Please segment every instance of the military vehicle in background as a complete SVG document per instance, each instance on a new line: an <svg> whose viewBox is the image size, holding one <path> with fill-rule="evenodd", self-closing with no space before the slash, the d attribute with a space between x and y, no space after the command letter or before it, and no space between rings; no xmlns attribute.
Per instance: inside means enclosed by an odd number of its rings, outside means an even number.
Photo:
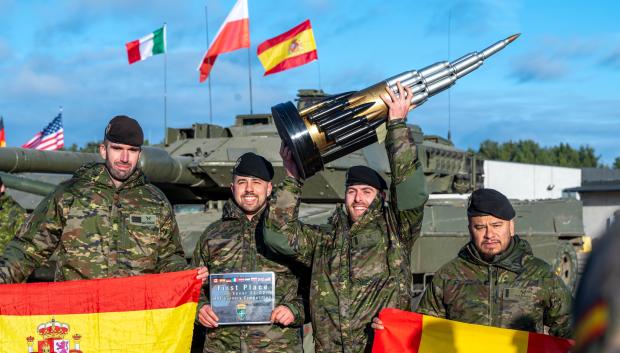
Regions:
<svg viewBox="0 0 620 353"><path fill-rule="evenodd" d="M284 172L279 154L280 139L271 116L267 114L238 115L234 125L229 127L198 123L186 128L167 128L167 146L144 147L140 165L150 180L164 192L174 206L184 249L189 259L200 235L207 225L218 219L224 202L230 195L231 171L238 157L247 152L256 152L274 163L276 183L282 179ZM418 125L409 125L411 136L418 146L431 197L426 207L421 238L413 245L412 262L416 293L420 292L438 268L457 254L459 248L468 241L467 222L465 211L467 194L483 186L483 160L472 153L457 149L450 141L438 136L424 135ZM576 279L578 267L576 252L582 252L586 247L588 238L584 237L580 202L572 199L537 201L514 201L518 216L517 232L530 242L536 255L551 263L567 284L573 287ZM2 173L4 182L19 202L28 209L33 209L42 197L34 198L32 194L44 195L84 163L101 160L97 154L89 153L26 150L19 148L1 148L0 153L0 171L23 174L13 176ZM384 145L374 144L327 164L325 170L307 180L303 188L301 218L307 223L324 223L338 203L343 201L345 172L350 166L362 164L375 169L389 179L389 167ZM299 90L297 105L301 108L327 98L326 94L319 90Z"/></svg>

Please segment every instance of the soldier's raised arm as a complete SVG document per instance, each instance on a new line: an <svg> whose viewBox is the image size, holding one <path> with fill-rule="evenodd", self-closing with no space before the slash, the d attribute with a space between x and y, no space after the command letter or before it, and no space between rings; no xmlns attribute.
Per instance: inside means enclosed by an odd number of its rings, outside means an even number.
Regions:
<svg viewBox="0 0 620 353"><path fill-rule="evenodd" d="M428 195L424 173L417 154L417 146L411 141L406 123L406 117L410 107L409 99L412 95L411 88L402 86L398 81L399 94L398 98L391 90L386 87L387 95L382 97L389 109L387 127L387 134L385 143L391 171L390 202L395 213L400 230L399 234L411 243L418 234L422 220L424 205L428 199Z"/></svg>
<svg viewBox="0 0 620 353"><path fill-rule="evenodd" d="M72 203L72 198L62 198L65 187L61 187L41 201L31 216L22 227L19 232L7 245L4 252L0 257L0 283L17 283L24 282L35 269L43 265L57 248L59 244L65 222L64 209Z"/></svg>
<svg viewBox="0 0 620 353"><path fill-rule="evenodd" d="M307 266L311 266L315 248L320 236L319 227L306 225L298 220L302 183L290 150L283 143L280 150L287 175L279 186L275 188L275 192L270 201L268 212L266 213L264 235L266 245L273 251L279 254L293 258Z"/></svg>

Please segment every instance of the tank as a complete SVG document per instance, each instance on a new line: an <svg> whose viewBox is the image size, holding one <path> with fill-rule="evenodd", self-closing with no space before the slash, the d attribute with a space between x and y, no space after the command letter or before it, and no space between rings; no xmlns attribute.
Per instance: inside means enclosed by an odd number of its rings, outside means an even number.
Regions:
<svg viewBox="0 0 620 353"><path fill-rule="evenodd" d="M219 218L223 204L230 196L231 172L237 158L245 152L254 152L263 156L274 164L276 184L283 178L284 172L279 154L280 140L271 115L267 114L237 115L234 125L228 127L197 123L185 128L167 128L167 146L144 146L140 166L150 180L164 192L173 204L180 230L184 250L189 260L197 241L205 227ZM456 148L452 142L439 136L425 135L418 125L409 125L410 135L419 148L419 154L425 173L431 198L426 206L422 234L412 250L412 266L416 289L418 293L441 265L456 256L459 248L467 242L466 195L474 190L483 186L483 160L472 153ZM583 253L589 241L584 237L580 203L576 200L562 199L530 202L514 201L518 216L517 229L531 244L535 254L553 265L568 285L574 286L579 266L576 252ZM39 151L16 148L1 148L0 153L0 171L24 175L19 177L3 174L6 186L26 208L33 209L42 196L35 196L36 200L24 205L23 197L47 194L54 185L69 177L84 162L102 161L98 154L56 151ZM343 201L345 173L350 166L363 164L375 169L389 180L389 166L384 146L376 143L327 164L325 169L309 179L303 186L301 216L306 223L324 223L338 203ZM320 90L299 90L297 103L300 110L329 96ZM17 194L14 189L25 191L31 194Z"/></svg>

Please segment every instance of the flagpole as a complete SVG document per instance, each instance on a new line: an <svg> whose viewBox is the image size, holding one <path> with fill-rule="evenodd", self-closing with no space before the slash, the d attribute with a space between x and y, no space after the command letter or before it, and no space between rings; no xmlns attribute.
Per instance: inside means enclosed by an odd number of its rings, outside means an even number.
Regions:
<svg viewBox="0 0 620 353"><path fill-rule="evenodd" d="M253 108L252 89L251 69L251 60L250 47L247 48L248 58L248 62L249 82L249 87L250 107L250 114L253 114Z"/></svg>
<svg viewBox="0 0 620 353"><path fill-rule="evenodd" d="M319 89L322 90L322 86L321 73L320 63L318 59L317 59L318 75L318 81Z"/></svg>
<svg viewBox="0 0 620 353"><path fill-rule="evenodd" d="M207 77L208 82L208 86L209 104L209 118L210 124L213 124L212 103L211 82L211 74ZM206 35L206 40L207 48L206 50L208 51L210 44L209 32L208 23L208 17L207 6L205 3L205 13Z"/></svg>
<svg viewBox="0 0 620 353"><path fill-rule="evenodd" d="M167 47L166 49L167 44L166 41L167 23L164 23L164 144L166 145L168 144L167 127ZM153 143L150 140L149 143Z"/></svg>
<svg viewBox="0 0 620 353"><path fill-rule="evenodd" d="M448 89L448 128L447 139L452 142L451 127L451 89ZM451 43L451 8L449 12L448 27L448 60L451 60L451 55L450 51Z"/></svg>

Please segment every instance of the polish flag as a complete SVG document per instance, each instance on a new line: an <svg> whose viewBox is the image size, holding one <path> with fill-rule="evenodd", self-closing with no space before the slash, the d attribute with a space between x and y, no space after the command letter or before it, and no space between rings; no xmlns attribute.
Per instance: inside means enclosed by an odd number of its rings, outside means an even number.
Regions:
<svg viewBox="0 0 620 353"><path fill-rule="evenodd" d="M198 68L200 75L200 82L204 82L207 78L211 70L218 55L224 53L236 50L242 48L250 48L249 27L249 18L247 0L238 0L220 28L213 41L204 56Z"/></svg>

